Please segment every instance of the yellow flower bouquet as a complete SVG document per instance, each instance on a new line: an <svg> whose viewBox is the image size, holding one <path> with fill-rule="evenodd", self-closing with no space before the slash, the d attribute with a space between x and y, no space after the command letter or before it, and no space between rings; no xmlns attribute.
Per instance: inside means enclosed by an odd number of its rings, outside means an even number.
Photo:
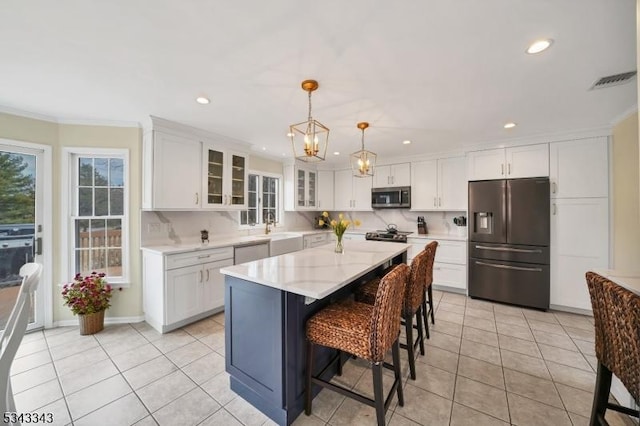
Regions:
<svg viewBox="0 0 640 426"><path fill-rule="evenodd" d="M338 220L332 219L327 211L322 212L322 217L319 221L319 225L323 227L326 223L331 227L337 239L336 247L335 248L335 252L339 253L343 253L342 237L345 232L352 224L357 227L361 225L361 223L358 219L352 221L348 219L347 220L342 212L338 216Z"/></svg>

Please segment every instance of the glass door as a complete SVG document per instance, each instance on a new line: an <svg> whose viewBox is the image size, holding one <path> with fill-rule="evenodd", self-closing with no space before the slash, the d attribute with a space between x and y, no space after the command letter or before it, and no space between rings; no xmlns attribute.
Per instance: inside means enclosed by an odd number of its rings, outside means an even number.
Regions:
<svg viewBox="0 0 640 426"><path fill-rule="evenodd" d="M246 160L244 156L232 154L231 157L232 170L231 183L232 186L231 191L231 204L235 206L240 206L245 205L245 191L246 183L245 178L247 171L246 164Z"/></svg>
<svg viewBox="0 0 640 426"><path fill-rule="evenodd" d="M223 181L224 159L224 152L211 149L207 149L207 195L206 204L211 205L224 205L223 194Z"/></svg>
<svg viewBox="0 0 640 426"><path fill-rule="evenodd" d="M313 171L308 171L308 202L307 207L312 208L316 208L316 200L317 194L316 196L317 181L316 179L317 173Z"/></svg>
<svg viewBox="0 0 640 426"><path fill-rule="evenodd" d="M296 182L297 190L297 207L306 207L306 171L301 169L297 169L297 184Z"/></svg>
<svg viewBox="0 0 640 426"><path fill-rule="evenodd" d="M42 257L42 208L43 198L41 169L43 164L44 152L40 150L0 144L0 330L4 329L17 298L21 283L19 272L22 265L29 262L43 263ZM44 286L41 282L32 300L32 310L29 315L28 329L44 327Z"/></svg>

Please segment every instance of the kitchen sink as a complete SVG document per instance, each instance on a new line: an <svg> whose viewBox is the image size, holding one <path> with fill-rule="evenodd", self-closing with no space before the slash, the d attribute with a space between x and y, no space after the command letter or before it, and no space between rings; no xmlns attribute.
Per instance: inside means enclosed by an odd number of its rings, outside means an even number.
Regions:
<svg viewBox="0 0 640 426"><path fill-rule="evenodd" d="M274 233L269 235L270 241L270 256L275 256L296 251L303 250L303 239L302 234L290 232L283 232L281 233Z"/></svg>

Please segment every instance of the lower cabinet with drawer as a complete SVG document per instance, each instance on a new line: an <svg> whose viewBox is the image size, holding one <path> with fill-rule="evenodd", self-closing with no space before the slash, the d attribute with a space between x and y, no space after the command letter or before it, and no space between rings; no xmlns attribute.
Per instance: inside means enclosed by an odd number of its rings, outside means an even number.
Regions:
<svg viewBox="0 0 640 426"><path fill-rule="evenodd" d="M146 322L160 332L164 333L215 313L224 309L224 276L219 272L220 268L234 264L233 246L173 254L165 254L143 250L143 293L145 317Z"/></svg>
<svg viewBox="0 0 640 426"><path fill-rule="evenodd" d="M467 253L466 255L467 245L465 241L455 240L448 240L440 238L408 237L408 243L412 245L408 252L408 259L409 261L418 253L423 250L428 243L432 241L438 241L438 246L434 263L433 278L433 284L434 288L444 290L449 290L466 293L467 287Z"/></svg>
<svg viewBox="0 0 640 426"><path fill-rule="evenodd" d="M322 233L306 235L303 238L303 249L312 248L320 246L326 244L328 241L328 233L324 232L326 233Z"/></svg>

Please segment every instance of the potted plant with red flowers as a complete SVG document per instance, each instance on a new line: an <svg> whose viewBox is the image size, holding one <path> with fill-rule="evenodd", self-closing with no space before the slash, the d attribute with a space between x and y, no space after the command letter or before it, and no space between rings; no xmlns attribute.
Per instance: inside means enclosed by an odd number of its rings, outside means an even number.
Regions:
<svg viewBox="0 0 640 426"><path fill-rule="evenodd" d="M104 328L104 311L110 307L110 301L112 294L112 287L106 282L104 273L92 272L90 275L84 276L77 274L72 282L63 285L62 296L64 301L64 305L69 306L73 314L79 316L80 334L85 335L97 333Z"/></svg>

